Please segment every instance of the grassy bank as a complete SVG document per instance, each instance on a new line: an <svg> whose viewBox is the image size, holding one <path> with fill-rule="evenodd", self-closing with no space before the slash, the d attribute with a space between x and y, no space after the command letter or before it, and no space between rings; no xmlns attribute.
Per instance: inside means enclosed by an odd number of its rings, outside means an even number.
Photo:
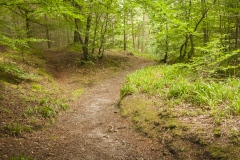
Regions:
<svg viewBox="0 0 240 160"><path fill-rule="evenodd" d="M169 154L173 154L177 158L187 158L187 156L194 157L225 159L236 159L239 155L236 151L240 149L240 129L239 125L240 103L240 80L235 78L230 78L223 80L201 78L197 74L186 67L179 65L168 66L167 65L149 67L138 71L128 76L124 85L121 90L121 94L122 100L120 104L120 108L122 115L130 119L135 125L138 130L150 137L158 138L160 142L164 144L168 150ZM195 151L190 155L191 150Z"/></svg>
<svg viewBox="0 0 240 160"><path fill-rule="evenodd" d="M0 75L1 73L0 82L0 107L1 115L0 136L16 136L20 135L25 132L32 132L35 130L41 129L46 126L50 125L54 122L57 115L68 108L68 101L67 97L60 96L61 90L51 74L47 72L46 61L43 57L37 55L29 54L25 55L25 61L17 52L9 51L0 54Z"/></svg>

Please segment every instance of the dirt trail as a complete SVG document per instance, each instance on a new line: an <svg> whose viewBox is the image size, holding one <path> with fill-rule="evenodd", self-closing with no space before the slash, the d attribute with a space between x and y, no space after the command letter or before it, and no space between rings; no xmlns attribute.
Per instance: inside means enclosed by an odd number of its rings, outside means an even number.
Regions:
<svg viewBox="0 0 240 160"><path fill-rule="evenodd" d="M127 73L128 72L122 72L105 80L105 81L100 84L94 86L87 91L78 101L73 110L59 119L58 124L49 132L58 137L55 137L56 147L51 151L55 154L49 159L156 159L161 157L161 154L156 150L159 150L157 142L156 144L151 140L143 137L133 131L130 127L118 114L116 105L118 101L120 87Z"/></svg>
<svg viewBox="0 0 240 160"><path fill-rule="evenodd" d="M131 159L137 160L166 159L172 159L170 155L165 154L161 146L157 140L147 138L136 132L126 120L119 115L117 105L120 95L120 88L126 75L130 72L132 72L141 66L149 65L148 61L136 67L123 71L123 70L108 77L100 83L98 83L88 88L73 105L70 110L60 116L54 124L43 131L37 131L32 134L27 134L14 140L10 137L8 138L4 138L2 144L6 147L3 151L13 151L19 155L27 156L32 158L42 160L40 159L73 160L92 160ZM67 77L61 77L60 82L63 85L69 84ZM2 158L7 160L8 154L3 152Z"/></svg>

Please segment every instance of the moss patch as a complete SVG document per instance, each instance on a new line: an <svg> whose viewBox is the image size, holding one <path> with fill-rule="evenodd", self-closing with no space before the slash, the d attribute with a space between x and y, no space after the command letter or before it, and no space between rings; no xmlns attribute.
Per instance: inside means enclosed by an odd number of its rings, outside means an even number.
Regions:
<svg viewBox="0 0 240 160"><path fill-rule="evenodd" d="M167 105L165 101L158 97L154 97L146 94L137 94L133 95L127 96L121 100L119 107L120 112L122 116L130 120L137 131L149 137L155 138L159 139L159 143L163 144L170 154L171 154L177 159L185 159L189 157L204 159L237 159L239 156L240 147L239 142L239 133L236 128L231 130L231 125L227 123L228 127L218 123L215 123L215 118L209 116L208 111L204 111L201 109L183 103L179 103L179 105L174 106L171 104ZM235 122L239 118L235 117L232 121ZM231 146L231 150L227 147L225 146Z"/></svg>
<svg viewBox="0 0 240 160"><path fill-rule="evenodd" d="M222 147L221 145L221 147L218 145L209 145L211 146L207 147L207 151L210 155L212 159L221 159L223 160L228 159L232 159L237 160L239 158L240 146L226 146Z"/></svg>
<svg viewBox="0 0 240 160"><path fill-rule="evenodd" d="M124 117L128 117L135 124L136 128L147 135L151 137L159 137L158 133L162 131L180 129L181 131L184 127L184 125L179 121L175 118L176 116L174 112L172 112L171 108L169 108L158 102L144 95L140 95L142 96L130 96L125 98L121 101L120 108L120 112Z"/></svg>

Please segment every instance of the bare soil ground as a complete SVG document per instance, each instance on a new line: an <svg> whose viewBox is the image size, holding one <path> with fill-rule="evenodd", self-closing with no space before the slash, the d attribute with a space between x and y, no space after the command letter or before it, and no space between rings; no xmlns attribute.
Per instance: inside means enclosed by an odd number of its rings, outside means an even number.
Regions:
<svg viewBox="0 0 240 160"><path fill-rule="evenodd" d="M149 159L173 159L172 155L165 152L157 139L149 139L138 133L132 128L130 123L124 119L119 115L117 105L120 97L119 92L124 79L127 74L141 67L153 64L153 62L133 57L124 53L120 55L109 55L109 62L98 61L96 67L75 67L73 60L76 55L56 52L50 54L45 55L48 62L48 71L54 76L57 83L61 86L64 91L63 93L68 96L72 96L72 91L78 89L80 85L85 87L83 93L77 98L71 102L70 109L66 112L59 115L54 124L42 130L38 130L32 133L24 133L20 136L12 137L12 136L0 138L0 159L8 159L14 155L18 156L29 157L35 159L67 159L71 160L86 159L90 160L123 159L136 159L140 160ZM110 64L111 67L104 65L98 65L101 63ZM127 61L130 63L122 63Z"/></svg>

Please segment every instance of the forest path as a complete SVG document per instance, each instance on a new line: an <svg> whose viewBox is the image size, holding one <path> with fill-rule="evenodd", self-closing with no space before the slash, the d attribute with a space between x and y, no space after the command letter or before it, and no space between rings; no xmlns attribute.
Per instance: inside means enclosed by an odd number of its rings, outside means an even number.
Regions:
<svg viewBox="0 0 240 160"><path fill-rule="evenodd" d="M4 138L5 152L13 152L17 155L21 155L39 160L113 160L111 159L141 160L172 159L170 155L165 154L164 150L158 141L159 140L147 138L134 130L129 122L119 114L117 105L120 98L120 89L125 79L126 75L142 67L152 65L152 61L141 60L130 55L115 57L114 53L112 59L107 62L116 65L120 63L119 58L122 58L121 62L125 61L129 61L128 67L122 65L120 70L112 72L103 69L95 76L89 77L94 79L84 83L87 86L82 95L78 99L73 101L69 110L65 113L59 115L55 123L43 130L36 131L30 134L27 133L13 139L12 137ZM59 84L65 90L69 90L69 96L72 96L71 91L75 90L84 82L80 78L87 76L89 79L88 70L82 69L79 71L75 71L70 64L74 64L76 62L66 62L67 58L57 53L51 53L47 58L50 62L49 69ZM2 156L7 159L8 153ZM63 53L68 57L72 55ZM99 76L99 81L95 83Z"/></svg>
<svg viewBox="0 0 240 160"><path fill-rule="evenodd" d="M54 146L50 151L50 159L87 159L91 160L94 159L98 160L115 159L162 159L158 142L155 142L151 139L146 138L135 132L123 118L118 114L117 103L120 97L119 92L125 76L131 71L123 71L105 79L104 81L90 88L80 97L72 110L60 118L55 126L45 133L50 133L49 137L54 137L53 142ZM131 69L132 72L135 69Z"/></svg>

